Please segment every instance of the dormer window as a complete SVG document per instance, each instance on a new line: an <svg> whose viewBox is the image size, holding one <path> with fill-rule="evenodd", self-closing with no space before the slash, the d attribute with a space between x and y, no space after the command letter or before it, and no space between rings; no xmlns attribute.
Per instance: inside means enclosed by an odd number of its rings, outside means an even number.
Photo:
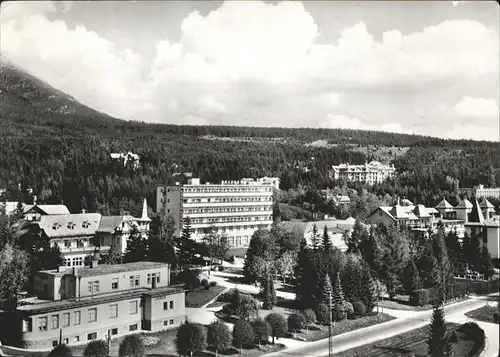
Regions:
<svg viewBox="0 0 500 357"><path fill-rule="evenodd" d="M57 222L53 224L52 229L55 230L59 229L61 226L62 225Z"/></svg>
<svg viewBox="0 0 500 357"><path fill-rule="evenodd" d="M74 224L76 223L70 222L69 222L67 226L67 228L72 230L73 229L74 229L76 225Z"/></svg>
<svg viewBox="0 0 500 357"><path fill-rule="evenodd" d="M89 221L85 221L82 223L82 227L85 228L89 228L90 224L90 223Z"/></svg>

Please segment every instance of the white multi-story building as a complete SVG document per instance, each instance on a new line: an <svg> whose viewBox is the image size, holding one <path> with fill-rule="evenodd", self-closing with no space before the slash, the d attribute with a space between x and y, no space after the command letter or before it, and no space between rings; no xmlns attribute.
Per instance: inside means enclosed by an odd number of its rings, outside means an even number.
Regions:
<svg viewBox="0 0 500 357"><path fill-rule="evenodd" d="M189 217L192 231L191 236L193 240L202 241L208 228L214 227L219 234L228 236L229 245L233 247L247 247L251 237L255 231L262 228L267 229L272 225L273 194L276 184L273 179L260 182L248 179L240 181L223 181L219 184L200 184L199 178L191 178L186 185L161 186L157 188L157 212L164 216L171 215L175 221L175 236L180 236L185 218Z"/></svg>
<svg viewBox="0 0 500 357"><path fill-rule="evenodd" d="M333 165L329 173L331 179L337 180L341 180L349 182L362 182L371 185L382 182L388 178L394 177L396 171L394 165L385 165L377 161L373 161L362 165L353 165L347 164Z"/></svg>
<svg viewBox="0 0 500 357"><path fill-rule="evenodd" d="M475 186L472 188L460 188L458 189L458 193L466 196L472 198L472 197L481 198L496 198L496 199L500 198L500 188L490 188L486 187L482 184Z"/></svg>

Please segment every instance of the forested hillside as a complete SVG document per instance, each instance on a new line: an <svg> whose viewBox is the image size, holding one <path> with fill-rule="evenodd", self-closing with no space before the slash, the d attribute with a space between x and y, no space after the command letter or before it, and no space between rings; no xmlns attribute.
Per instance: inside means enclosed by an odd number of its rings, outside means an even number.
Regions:
<svg viewBox="0 0 500 357"><path fill-rule="evenodd" d="M354 148L368 146L406 147L410 149L392 160L400 174L398 179L369 189L379 195L399 195L431 204L445 191L452 195L458 179L461 187L475 184L500 185L500 146L497 142L451 141L428 137L353 130L264 128L203 126L176 126L122 121L92 110L30 75L10 65L2 65L0 88L0 188L8 188L4 199L15 200L17 183L21 182L23 189L31 187L39 202L52 203L64 202L72 212L80 211L83 203L87 211L113 215L125 210L139 215L141 199L146 196L150 206L155 207L154 189L156 185L174 182L171 175L175 170L188 171L205 181L216 182L226 179L238 179L243 177L276 176L281 177L283 189L301 187L324 188L336 184L328 180L328 167L342 162L361 163L378 157ZM131 151L140 155L140 167L135 171L111 160L110 153ZM336 145L320 146L306 145L319 140ZM241 140L214 140L214 138L237 138ZM29 202L30 196L25 192L23 200Z"/></svg>

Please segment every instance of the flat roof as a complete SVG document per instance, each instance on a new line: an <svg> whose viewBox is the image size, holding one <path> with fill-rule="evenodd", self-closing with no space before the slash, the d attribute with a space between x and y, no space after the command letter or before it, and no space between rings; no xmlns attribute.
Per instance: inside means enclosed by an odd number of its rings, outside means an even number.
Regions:
<svg viewBox="0 0 500 357"><path fill-rule="evenodd" d="M146 288L139 288L122 291L117 292L71 299L55 301L38 299L33 297L25 299L19 301L18 310L23 312L40 314L76 308L80 307L91 306L104 303L131 299L141 297L142 295L159 296L163 296L181 293L185 292L185 290L177 287L161 287L156 289Z"/></svg>
<svg viewBox="0 0 500 357"><path fill-rule="evenodd" d="M155 262L142 261L138 262L119 264L101 264L96 267L90 268L89 266L76 268L76 274L83 277L105 275L123 272L132 271L145 270L159 268L164 268L169 266L169 264ZM58 270L47 270L41 271L38 273L43 273L58 276L73 274L73 270L70 266L67 269L59 272Z"/></svg>

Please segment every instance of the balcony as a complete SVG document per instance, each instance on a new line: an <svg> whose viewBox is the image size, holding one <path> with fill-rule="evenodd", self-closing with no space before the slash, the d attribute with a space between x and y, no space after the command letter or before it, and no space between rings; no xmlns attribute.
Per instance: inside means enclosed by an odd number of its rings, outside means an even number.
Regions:
<svg viewBox="0 0 500 357"><path fill-rule="evenodd" d="M110 246L102 246L98 247L91 245L87 246L79 247L60 247L61 254L62 253L74 253L83 252L81 253L90 252L94 252L96 249L102 252L110 249Z"/></svg>

